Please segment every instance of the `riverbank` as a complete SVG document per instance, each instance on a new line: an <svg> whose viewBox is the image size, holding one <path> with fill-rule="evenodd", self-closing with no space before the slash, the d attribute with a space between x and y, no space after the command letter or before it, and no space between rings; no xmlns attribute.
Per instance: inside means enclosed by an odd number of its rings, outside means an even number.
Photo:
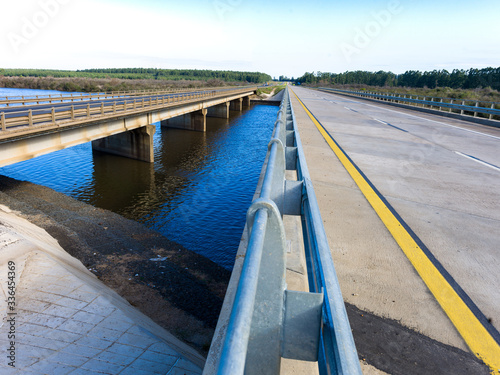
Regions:
<svg viewBox="0 0 500 375"><path fill-rule="evenodd" d="M5 88L33 89L42 90L54 90L68 92L68 94L72 92L102 92L123 91L146 90L161 90L214 87L243 85L241 82L226 82L220 79L202 80L191 80L187 79L179 80L130 79L106 78L63 77L22 77L16 76L10 77L4 76L0 76L0 87Z"/></svg>
<svg viewBox="0 0 500 375"><path fill-rule="evenodd" d="M211 341L230 275L229 271L201 256L186 249L138 223L111 212L88 205L45 187L0 176L0 203L8 207L18 215L45 230L72 256L78 259L97 277L158 324L189 345L206 355Z"/></svg>

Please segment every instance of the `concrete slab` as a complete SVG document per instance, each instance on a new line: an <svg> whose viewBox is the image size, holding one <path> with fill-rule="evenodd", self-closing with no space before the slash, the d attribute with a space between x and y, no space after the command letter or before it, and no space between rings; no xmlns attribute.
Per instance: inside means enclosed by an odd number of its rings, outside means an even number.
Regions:
<svg viewBox="0 0 500 375"><path fill-rule="evenodd" d="M5 206L0 206L0 278L3 296L0 300L0 312L2 316L2 324L0 328L0 344L1 350L0 373L5 374L78 374L82 373L127 374L201 374L204 358L160 327L103 284L77 260L69 255L43 230L18 217ZM10 290L15 298L15 305L6 305ZM7 360L7 350L13 348L13 361ZM8 290L6 281L14 281L15 288ZM9 274L9 264L13 270L14 274Z"/></svg>
<svg viewBox="0 0 500 375"><path fill-rule="evenodd" d="M487 317L494 317L500 312L498 302L499 280L495 270L500 266L495 243L499 243L498 232L492 229L499 224L498 209L500 178L494 167L500 165L499 154L495 152L500 138L498 131L451 120L385 108L381 105L363 104L355 100L295 87L294 90L345 151L472 299ZM292 100L310 170L345 300L360 309L398 322L437 341L468 351L467 346L409 262L293 95ZM455 151L475 156L488 164L469 162Z"/></svg>
<svg viewBox="0 0 500 375"><path fill-rule="evenodd" d="M400 321L406 326L417 330L442 342L467 350L465 343L440 307L390 234L359 190L354 182L295 98L291 97L310 173L312 178L329 243L345 301L377 315ZM307 99L306 94L301 94L301 98ZM309 103L314 111L314 104Z"/></svg>

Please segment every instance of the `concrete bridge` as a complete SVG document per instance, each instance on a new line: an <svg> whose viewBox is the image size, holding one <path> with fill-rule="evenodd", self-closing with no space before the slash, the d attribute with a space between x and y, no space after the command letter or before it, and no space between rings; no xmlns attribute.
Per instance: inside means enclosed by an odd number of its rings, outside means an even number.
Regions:
<svg viewBox="0 0 500 375"><path fill-rule="evenodd" d="M226 89L212 89L178 93L155 92L146 94L138 94L134 92L110 95L97 95L65 96L55 99L50 97L27 99L0 100L0 141L0 167L22 161L65 148L92 141L92 147L97 150L149 162L154 162L153 145L154 123L161 122L161 126L206 132L206 117L229 118L230 110L239 111L250 105L250 96L255 93L256 86L250 86Z"/></svg>

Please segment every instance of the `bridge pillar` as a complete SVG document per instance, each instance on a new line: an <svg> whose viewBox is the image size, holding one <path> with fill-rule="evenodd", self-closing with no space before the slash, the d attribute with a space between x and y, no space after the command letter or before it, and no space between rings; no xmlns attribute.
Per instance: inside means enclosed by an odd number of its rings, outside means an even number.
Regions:
<svg viewBox="0 0 500 375"><path fill-rule="evenodd" d="M228 119L230 117L229 115L229 111L230 103L226 102L221 104L210 107L207 108L207 116L210 117L224 118Z"/></svg>
<svg viewBox="0 0 500 375"><path fill-rule="evenodd" d="M92 148L95 150L148 162L154 162L153 138L156 128L152 125L148 125L139 128L114 135L92 141Z"/></svg>
<svg viewBox="0 0 500 375"><path fill-rule="evenodd" d="M241 99L244 101L242 102L243 106L243 108L247 108L250 107L250 96L247 96Z"/></svg>
<svg viewBox="0 0 500 375"><path fill-rule="evenodd" d="M242 111L242 106L243 98L239 98L239 99L232 100L230 103L230 110L237 111Z"/></svg>
<svg viewBox="0 0 500 375"><path fill-rule="evenodd" d="M206 130L206 121L207 109L204 109L189 113L161 121L161 127L173 128L205 132Z"/></svg>

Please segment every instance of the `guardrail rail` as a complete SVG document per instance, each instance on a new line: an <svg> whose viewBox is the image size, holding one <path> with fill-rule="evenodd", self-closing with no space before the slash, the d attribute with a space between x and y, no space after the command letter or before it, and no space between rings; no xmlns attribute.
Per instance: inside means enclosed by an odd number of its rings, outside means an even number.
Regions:
<svg viewBox="0 0 500 375"><path fill-rule="evenodd" d="M470 115L477 118L479 113L486 116L488 120L493 120L494 116L500 120L500 103L494 102L487 102L463 99L441 98L423 96L421 100L419 96L399 94L392 94L374 93L363 91L357 91L326 88L321 87L317 89L324 91L367 98L390 102L419 106L442 111L453 112L462 115ZM488 105L488 107L480 106L481 103ZM475 103L469 105L465 103Z"/></svg>
<svg viewBox="0 0 500 375"><path fill-rule="evenodd" d="M362 375L359 360L334 266L297 128L288 88L287 87L279 110L272 138L268 146L267 164L259 198L253 201L247 213L248 244L234 300L226 299L225 304L232 306L228 324L219 321L219 326L227 327L222 347L220 338L214 338L207 362L216 363L215 368L208 370L206 365L204 374L236 375L241 374L279 374L281 357L309 361L317 361L320 374L339 374ZM286 242L282 215L300 215L302 223L310 292L299 292L286 289ZM298 181L285 180L285 170L297 170Z"/></svg>

